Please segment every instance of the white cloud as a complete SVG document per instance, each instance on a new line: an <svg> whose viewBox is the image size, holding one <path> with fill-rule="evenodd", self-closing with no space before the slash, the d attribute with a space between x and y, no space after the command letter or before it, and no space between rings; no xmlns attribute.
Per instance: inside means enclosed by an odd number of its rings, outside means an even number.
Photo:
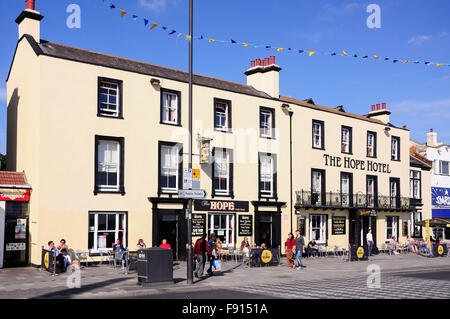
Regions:
<svg viewBox="0 0 450 319"><path fill-rule="evenodd" d="M420 46L425 41L431 40L432 38L432 36L430 35L418 35L414 37L409 39L408 42L408 43L418 45Z"/></svg>
<svg viewBox="0 0 450 319"><path fill-rule="evenodd" d="M166 9L169 4L178 5L179 1L180 0L138 0L138 5L144 8L148 9L152 11L160 12Z"/></svg>

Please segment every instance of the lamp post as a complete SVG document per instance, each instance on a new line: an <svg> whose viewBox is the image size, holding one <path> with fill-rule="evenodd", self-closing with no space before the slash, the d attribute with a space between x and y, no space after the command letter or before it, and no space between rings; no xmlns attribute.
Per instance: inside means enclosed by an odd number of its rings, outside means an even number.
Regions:
<svg viewBox="0 0 450 319"><path fill-rule="evenodd" d="M193 141L192 137L193 133L192 120L192 110L193 92L192 87L193 83L193 0L190 0L189 19L189 62L189 162L189 168L192 169L192 162L193 154L192 147ZM193 284L193 267L192 263L193 259L192 242L192 199L188 199L187 218L187 245L188 243L187 252L187 284L189 285Z"/></svg>

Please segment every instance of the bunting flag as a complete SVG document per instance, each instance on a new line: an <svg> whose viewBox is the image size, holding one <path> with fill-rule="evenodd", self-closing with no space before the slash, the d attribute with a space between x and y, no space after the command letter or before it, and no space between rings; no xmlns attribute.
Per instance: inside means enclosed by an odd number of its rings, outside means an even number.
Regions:
<svg viewBox="0 0 450 319"><path fill-rule="evenodd" d="M296 52L300 54L307 52L310 57L315 54L320 54L324 55L337 56L337 52L323 52L311 50L297 49L290 47L285 50L285 48L277 46L254 44L247 42L240 42L233 39L229 40L221 40L213 38L207 38L202 35L193 39L200 40L208 39L208 43L218 43L239 44L245 47L250 46L256 48L262 48L276 50L277 52L286 51ZM400 61L404 64L412 63L410 64L423 64L427 66L434 65L437 67L450 66L450 64L438 63L428 61L397 59L392 59L387 57L381 58L377 55L373 55L373 60L390 61L396 63ZM341 56L350 56L357 58L368 59L369 55L358 56L357 54L351 54L344 50L342 50ZM181 37L184 34L174 29L167 33L170 35L177 33L177 38ZM129 12L119 8L121 18L124 18ZM133 14L128 16L134 21L139 20L139 15ZM149 29L152 30L158 27L158 23L154 21ZM149 24L150 20L146 18L142 18L146 28ZM111 9L117 9L114 4L111 3L107 6ZM193 40L190 36L184 33L187 41ZM165 26L160 27L164 31L171 30ZM101 3L105 4L105 0L101 0Z"/></svg>

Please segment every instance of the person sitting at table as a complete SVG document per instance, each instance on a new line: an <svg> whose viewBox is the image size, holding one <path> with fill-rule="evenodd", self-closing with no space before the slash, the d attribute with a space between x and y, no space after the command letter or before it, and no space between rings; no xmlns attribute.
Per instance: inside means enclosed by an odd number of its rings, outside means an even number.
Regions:
<svg viewBox="0 0 450 319"><path fill-rule="evenodd" d="M167 243L167 241L168 240L164 239L163 238L162 243L159 247L160 248L162 248L171 249L171 245Z"/></svg>
<svg viewBox="0 0 450 319"><path fill-rule="evenodd" d="M64 268L65 260L62 254L61 256L60 250L55 246L55 245L53 241L49 241L48 244L48 248L45 250L53 252L54 256L55 254L56 263L56 267L55 271L57 270L60 272L65 272L66 270L65 266Z"/></svg>
<svg viewBox="0 0 450 319"><path fill-rule="evenodd" d="M224 257L228 256L229 254L229 250L223 249L223 245L222 242L219 237L216 240L216 248L218 253L219 253L221 261L223 261Z"/></svg>
<svg viewBox="0 0 450 319"><path fill-rule="evenodd" d="M245 237L241 244L241 248L240 249L242 254L243 254L247 257L249 257L250 249L250 245L248 241L248 237Z"/></svg>
<svg viewBox="0 0 450 319"><path fill-rule="evenodd" d="M308 244L307 249L306 247L307 256L309 257L313 256L317 258L318 256L318 245L316 244L316 240L317 239L313 238L312 239Z"/></svg>
<svg viewBox="0 0 450 319"><path fill-rule="evenodd" d="M113 246L113 252L118 255L120 256L121 254L122 258L122 268L124 268L124 266L126 263L126 258L127 252L126 248L122 245L120 240L116 238L116 242Z"/></svg>
<svg viewBox="0 0 450 319"><path fill-rule="evenodd" d="M139 239L137 244L136 247L136 251L146 249L146 245L143 240L144 239Z"/></svg>
<svg viewBox="0 0 450 319"><path fill-rule="evenodd" d="M260 247L262 249L267 249L266 243L263 242Z"/></svg>
<svg viewBox="0 0 450 319"><path fill-rule="evenodd" d="M72 262L68 245L66 243L65 239L61 239L60 241L60 245L57 247L64 259L64 267L67 268L67 266L71 265Z"/></svg>
<svg viewBox="0 0 450 319"><path fill-rule="evenodd" d="M399 251L399 246L395 236L392 236L392 237L389 242L389 249L391 252L392 250L394 254L399 254L398 249Z"/></svg>
<svg viewBox="0 0 450 319"><path fill-rule="evenodd" d="M410 248L412 252L417 253L418 253L418 250L415 242L414 239L411 238L411 236L408 236L406 242L405 246Z"/></svg>

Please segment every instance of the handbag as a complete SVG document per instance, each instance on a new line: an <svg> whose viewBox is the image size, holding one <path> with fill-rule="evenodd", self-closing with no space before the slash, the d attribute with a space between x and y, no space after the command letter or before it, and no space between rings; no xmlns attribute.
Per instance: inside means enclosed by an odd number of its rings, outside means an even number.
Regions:
<svg viewBox="0 0 450 319"><path fill-rule="evenodd" d="M221 272L222 270L222 263L220 259L216 259L213 261L212 270L214 272Z"/></svg>

